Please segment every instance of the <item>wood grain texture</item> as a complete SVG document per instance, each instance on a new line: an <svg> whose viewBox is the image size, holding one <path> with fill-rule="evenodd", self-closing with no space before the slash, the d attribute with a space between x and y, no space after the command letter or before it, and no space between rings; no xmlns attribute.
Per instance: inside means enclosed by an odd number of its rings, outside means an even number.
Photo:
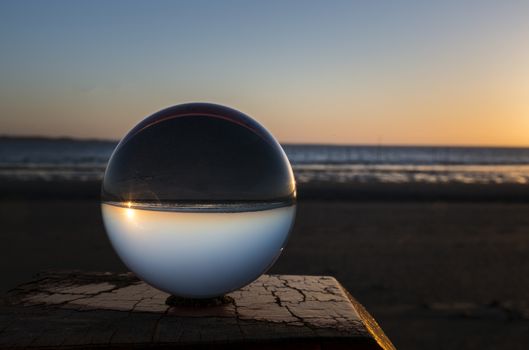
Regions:
<svg viewBox="0 0 529 350"><path fill-rule="evenodd" d="M359 303L332 277L312 276L264 275L246 287L228 294L230 302L214 306L170 306L165 303L169 295L150 286L129 274L67 272L43 273L38 279L15 288L3 299L0 308L0 348L91 348L95 347L116 348L139 347L180 348L296 348L303 347L321 349L343 348L358 349L395 349L375 321Z"/></svg>

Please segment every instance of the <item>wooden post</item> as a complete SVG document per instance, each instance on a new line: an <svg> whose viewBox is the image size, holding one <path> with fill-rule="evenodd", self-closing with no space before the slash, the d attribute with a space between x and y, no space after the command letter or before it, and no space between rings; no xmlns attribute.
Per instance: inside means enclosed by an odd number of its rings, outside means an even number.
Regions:
<svg viewBox="0 0 529 350"><path fill-rule="evenodd" d="M268 348L292 348L329 349L338 348L361 349L395 349L375 321L355 299L332 277L312 276L264 275L250 285L228 294L227 303L211 306L170 306L166 304L168 294L157 290L130 274L67 272L42 274L39 279L22 285L9 292L0 306L0 348L38 348L42 347L63 348L91 348L95 347L116 348L142 347L175 348Z"/></svg>

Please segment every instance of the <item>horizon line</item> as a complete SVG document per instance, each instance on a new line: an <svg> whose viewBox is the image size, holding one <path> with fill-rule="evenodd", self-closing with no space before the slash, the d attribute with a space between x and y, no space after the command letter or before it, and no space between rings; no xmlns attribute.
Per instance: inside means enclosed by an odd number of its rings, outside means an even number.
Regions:
<svg viewBox="0 0 529 350"><path fill-rule="evenodd" d="M423 144L419 143L415 144L411 143L346 143L320 142L279 142L281 146L320 146L343 147L397 147L410 148L414 147L435 148L494 148L498 149L502 148L507 149L528 149L529 145L518 145L476 144ZM21 135L0 134L0 139L25 139L57 141L90 142L115 143L119 143L120 139L111 139L92 137L58 136L36 135L35 134Z"/></svg>

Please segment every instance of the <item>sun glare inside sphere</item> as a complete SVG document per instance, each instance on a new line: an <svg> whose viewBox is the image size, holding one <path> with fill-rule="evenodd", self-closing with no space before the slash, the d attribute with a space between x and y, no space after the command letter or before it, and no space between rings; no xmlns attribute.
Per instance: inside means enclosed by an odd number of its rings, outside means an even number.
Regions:
<svg viewBox="0 0 529 350"><path fill-rule="evenodd" d="M115 250L127 267L140 278L155 287L177 296L192 298L208 298L222 295L252 282L273 265L284 248L295 217L296 190L291 166L282 148L270 133L254 120L239 111L219 105L203 103L190 103L171 107L158 112L140 122L123 138L114 151L107 166L102 189L102 213L107 234Z"/></svg>

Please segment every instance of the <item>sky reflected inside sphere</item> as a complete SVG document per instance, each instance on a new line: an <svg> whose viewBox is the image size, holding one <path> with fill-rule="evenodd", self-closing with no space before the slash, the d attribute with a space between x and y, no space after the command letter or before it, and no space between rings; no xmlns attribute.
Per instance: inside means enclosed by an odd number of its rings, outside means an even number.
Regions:
<svg viewBox="0 0 529 350"><path fill-rule="evenodd" d="M103 204L102 209L106 229L113 246L125 264L141 278L160 289L180 296L199 298L217 296L236 289L252 281L270 267L280 255L287 240L295 215L295 206L248 212L221 213L217 212L187 212L142 210Z"/></svg>

